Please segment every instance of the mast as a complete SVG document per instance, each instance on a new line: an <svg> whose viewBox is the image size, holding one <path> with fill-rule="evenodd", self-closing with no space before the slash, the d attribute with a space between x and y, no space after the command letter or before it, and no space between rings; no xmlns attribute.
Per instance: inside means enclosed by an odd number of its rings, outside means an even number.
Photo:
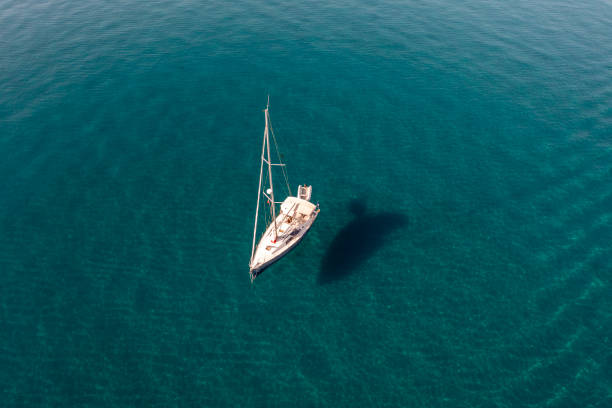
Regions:
<svg viewBox="0 0 612 408"><path fill-rule="evenodd" d="M265 110L265 144L267 147L267 161L269 174L270 184L270 193L272 216L274 224L274 243L277 239L277 228L276 221L275 204L273 184L272 176L270 148L269 137L269 125L268 127L269 119L269 115L268 111L269 105L269 95L268 100L267 106Z"/></svg>

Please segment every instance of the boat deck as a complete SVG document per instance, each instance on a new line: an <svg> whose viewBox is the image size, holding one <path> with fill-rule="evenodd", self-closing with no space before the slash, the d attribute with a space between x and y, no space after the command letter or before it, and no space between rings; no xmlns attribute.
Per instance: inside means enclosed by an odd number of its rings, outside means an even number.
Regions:
<svg viewBox="0 0 612 408"><path fill-rule="evenodd" d="M250 265L251 271L255 271L255 275L262 271L263 269L283 256L298 243L311 226L318 213L317 206L305 200L295 197L287 197L281 205L281 210L276 219L276 235L275 232L275 222L271 222L262 237L255 251L254 256Z"/></svg>

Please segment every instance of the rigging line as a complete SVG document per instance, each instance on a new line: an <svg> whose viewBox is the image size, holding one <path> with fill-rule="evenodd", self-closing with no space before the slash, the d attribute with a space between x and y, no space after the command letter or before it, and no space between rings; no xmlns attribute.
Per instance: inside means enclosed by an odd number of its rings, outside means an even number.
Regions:
<svg viewBox="0 0 612 408"><path fill-rule="evenodd" d="M260 167L259 183L258 190L257 206L255 216L253 235L252 251L251 253L250 264L253 260L255 250L256 236L257 230L258 214L260 206L260 203L263 173L263 162L262 160ZM263 157L265 146L266 148L266 141L264 137L262 148L262 157Z"/></svg>
<svg viewBox="0 0 612 408"><path fill-rule="evenodd" d="M263 234L270 224L271 222L271 218L268 210L272 210L270 208L266 208L266 203L264 199L262 203L264 207L263 211L264 215L265 227L264 231L262 232L262 236ZM269 175L267 174L263 177L265 177L264 184L264 186L269 185ZM263 195L263 190L262 193Z"/></svg>
<svg viewBox="0 0 612 408"><path fill-rule="evenodd" d="M276 151L279 161L279 163L283 163L283 160L281 160L280 153L273 129L269 115L268 116L268 121L270 132L272 135L272 139L273 139ZM282 172L284 177L289 196L291 196L291 191L286 170L286 166L279 166L282 168Z"/></svg>
<svg viewBox="0 0 612 408"><path fill-rule="evenodd" d="M266 201L261 199L261 203L259 199L264 192L260 190L260 196L258 199L258 212L256 212L256 217L258 213L263 213L263 217L264 227L261 231L259 235L259 239L261 239L265 233L270 224L272 220L270 214L270 208L266 206ZM263 174L262 186L265 190L266 186L269 186L269 175L266 171ZM257 229L257 223L255 228Z"/></svg>

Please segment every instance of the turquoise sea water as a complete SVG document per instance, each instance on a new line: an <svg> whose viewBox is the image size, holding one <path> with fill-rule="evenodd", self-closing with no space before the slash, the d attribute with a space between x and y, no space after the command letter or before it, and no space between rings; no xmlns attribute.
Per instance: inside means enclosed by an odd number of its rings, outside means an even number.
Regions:
<svg viewBox="0 0 612 408"><path fill-rule="evenodd" d="M609 1L385 0L303 1L60 1L7 0L0 2L0 402L5 407L377 406L391 407L611 407L612 401L612 5ZM249 285L248 267L266 97L269 92L271 116L293 185L309 183L322 211L312 230L299 247Z"/></svg>

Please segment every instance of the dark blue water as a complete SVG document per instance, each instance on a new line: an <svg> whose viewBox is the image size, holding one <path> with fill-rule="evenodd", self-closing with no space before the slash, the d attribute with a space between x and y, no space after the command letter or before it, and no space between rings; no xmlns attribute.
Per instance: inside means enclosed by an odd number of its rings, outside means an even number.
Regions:
<svg viewBox="0 0 612 408"><path fill-rule="evenodd" d="M609 1L572 2L565 0L517 1L268 1L114 0L99 2L8 0L0 3L0 403L6 407L109 406L173 407L218 406L610 407L612 402L612 6ZM301 246L249 284L248 268L266 95L271 94L271 116L292 184L309 183L322 212Z"/></svg>

